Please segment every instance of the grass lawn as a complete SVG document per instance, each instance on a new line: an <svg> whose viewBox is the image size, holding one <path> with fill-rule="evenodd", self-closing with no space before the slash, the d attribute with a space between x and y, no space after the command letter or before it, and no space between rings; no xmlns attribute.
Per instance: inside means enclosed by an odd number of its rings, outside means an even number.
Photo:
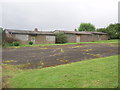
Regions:
<svg viewBox="0 0 120 90"><path fill-rule="evenodd" d="M12 48L10 47L15 48L26 47L30 47L41 46L45 46L58 45L64 45L77 44L95 44L99 43L97 44L102 43L109 43L118 44L119 42L118 41L120 40L116 39L111 39L113 40L103 40L92 42L85 42L75 43L71 43L57 44L38 44L28 45L30 44L26 45L14 46L5 46L2 48Z"/></svg>
<svg viewBox="0 0 120 90"><path fill-rule="evenodd" d="M100 58L89 60L82 61L69 64L61 65L55 67L51 67L40 69L23 70L15 69L11 68L6 66L6 68L3 73L4 74L11 74L12 76L13 77L8 80L10 87L17 88L114 88L118 87L118 55L114 56L107 57L101 58ZM5 68L4 66L3 70ZM9 70L10 69L12 70Z"/></svg>

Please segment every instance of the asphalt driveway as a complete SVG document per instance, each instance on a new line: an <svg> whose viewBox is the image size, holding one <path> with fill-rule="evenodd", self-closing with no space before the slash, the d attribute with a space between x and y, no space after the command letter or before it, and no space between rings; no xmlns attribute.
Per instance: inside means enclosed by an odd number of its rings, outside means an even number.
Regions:
<svg viewBox="0 0 120 90"><path fill-rule="evenodd" d="M3 59L3 64L8 64L19 65L23 64L26 65L27 68L35 68L39 66L46 67L58 65L63 64L85 60L95 58L105 57L108 56L117 55L118 53L118 45L116 44L77 44L75 45L62 45L48 46L30 47L12 48L4 48L2 54L3 56L2 61Z"/></svg>

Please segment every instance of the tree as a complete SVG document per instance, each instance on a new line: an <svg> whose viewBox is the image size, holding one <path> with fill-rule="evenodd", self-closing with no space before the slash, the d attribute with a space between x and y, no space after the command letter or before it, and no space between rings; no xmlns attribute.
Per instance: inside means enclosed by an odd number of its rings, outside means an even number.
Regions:
<svg viewBox="0 0 120 90"><path fill-rule="evenodd" d="M116 23L118 24L110 24L106 29L107 33L109 34L111 39L119 39L120 37L120 23Z"/></svg>
<svg viewBox="0 0 120 90"><path fill-rule="evenodd" d="M65 43L67 42L67 36L62 32L58 32L60 33L56 33L56 43L62 43L60 44Z"/></svg>
<svg viewBox="0 0 120 90"><path fill-rule="evenodd" d="M78 31L95 31L95 26L90 23L81 23L78 29Z"/></svg>
<svg viewBox="0 0 120 90"><path fill-rule="evenodd" d="M120 37L120 23L116 23L118 24L111 24L105 28L102 28L96 30L99 32L101 32L108 33L111 39L119 39Z"/></svg>
<svg viewBox="0 0 120 90"><path fill-rule="evenodd" d="M107 33L106 28L100 28L96 30L98 32L102 32Z"/></svg>

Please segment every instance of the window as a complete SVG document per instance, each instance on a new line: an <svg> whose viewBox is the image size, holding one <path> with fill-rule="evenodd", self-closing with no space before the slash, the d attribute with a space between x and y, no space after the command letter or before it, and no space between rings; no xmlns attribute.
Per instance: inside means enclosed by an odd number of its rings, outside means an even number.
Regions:
<svg viewBox="0 0 120 90"><path fill-rule="evenodd" d="M55 36L46 36L46 40L49 41L55 41Z"/></svg>
<svg viewBox="0 0 120 90"><path fill-rule="evenodd" d="M14 36L16 37L16 38L23 41L28 41L28 35L24 35L18 34Z"/></svg>

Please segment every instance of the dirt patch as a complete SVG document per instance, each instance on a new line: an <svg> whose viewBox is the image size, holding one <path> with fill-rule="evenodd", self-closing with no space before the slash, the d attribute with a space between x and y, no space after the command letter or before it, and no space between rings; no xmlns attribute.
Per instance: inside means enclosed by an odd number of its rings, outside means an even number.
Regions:
<svg viewBox="0 0 120 90"><path fill-rule="evenodd" d="M114 44L81 44L77 44L75 45L65 45L47 46L31 47L13 48L7 48L3 49L3 56L2 61L3 59L3 64L21 65L24 65L25 68L29 68L46 67L53 66L63 64L74 62L75 62L88 59L95 58L104 57L113 55L117 55L118 53L118 46L120 46L120 45Z"/></svg>

